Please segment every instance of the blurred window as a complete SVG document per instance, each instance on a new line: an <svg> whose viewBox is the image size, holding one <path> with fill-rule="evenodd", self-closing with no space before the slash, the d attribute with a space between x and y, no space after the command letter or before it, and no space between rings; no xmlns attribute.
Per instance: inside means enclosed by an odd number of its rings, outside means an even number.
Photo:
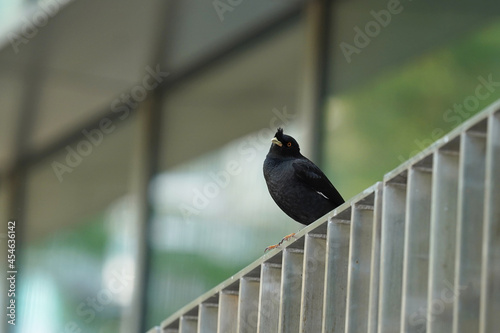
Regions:
<svg viewBox="0 0 500 333"><path fill-rule="evenodd" d="M99 143L89 140L86 136L33 166L28 173L27 186L26 223L22 225L24 248L17 253L19 278L17 288L19 304L17 332L46 332L75 331L79 328L82 332L119 331L124 319L123 311L129 307L134 286L134 266L136 261L137 209L133 195L129 193L129 180L131 173L130 153L135 129L135 117L126 123L116 123L112 134L104 135Z"/></svg>

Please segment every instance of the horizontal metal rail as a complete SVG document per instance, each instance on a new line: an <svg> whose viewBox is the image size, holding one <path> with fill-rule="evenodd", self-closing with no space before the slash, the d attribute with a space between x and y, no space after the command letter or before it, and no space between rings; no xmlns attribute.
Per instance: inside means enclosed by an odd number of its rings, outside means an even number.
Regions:
<svg viewBox="0 0 500 333"><path fill-rule="evenodd" d="M384 179L297 233L295 240L268 253L238 273L184 307L148 333L198 333L355 332L454 332L497 332L500 325L500 100L385 176Z"/></svg>

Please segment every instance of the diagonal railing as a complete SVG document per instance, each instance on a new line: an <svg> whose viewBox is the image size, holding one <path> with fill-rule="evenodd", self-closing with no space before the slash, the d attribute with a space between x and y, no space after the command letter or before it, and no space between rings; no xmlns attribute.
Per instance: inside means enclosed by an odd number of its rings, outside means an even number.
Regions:
<svg viewBox="0 0 500 333"><path fill-rule="evenodd" d="M380 332L486 333L499 331L500 325L500 100L472 118L416 156L384 176L383 180L297 233L296 240L268 253L238 273L178 311L148 333L306 332Z"/></svg>

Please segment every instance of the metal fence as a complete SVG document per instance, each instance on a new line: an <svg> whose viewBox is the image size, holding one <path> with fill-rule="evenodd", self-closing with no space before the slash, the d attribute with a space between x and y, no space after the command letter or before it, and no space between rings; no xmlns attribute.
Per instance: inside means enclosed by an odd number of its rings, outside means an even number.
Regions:
<svg viewBox="0 0 500 333"><path fill-rule="evenodd" d="M384 179L335 210L299 232L296 240L270 252L215 288L183 308L149 332L209 333L248 332L357 332L455 332L473 333L500 332L500 102L497 102L444 137L420 154L386 175Z"/></svg>

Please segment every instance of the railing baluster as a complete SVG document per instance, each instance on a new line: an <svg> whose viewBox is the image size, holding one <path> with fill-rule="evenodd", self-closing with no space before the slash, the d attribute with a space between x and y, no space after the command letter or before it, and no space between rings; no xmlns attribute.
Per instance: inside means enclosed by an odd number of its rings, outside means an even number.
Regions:
<svg viewBox="0 0 500 333"><path fill-rule="evenodd" d="M283 250L282 280L281 289L280 317L279 324L279 328L278 332L283 333L296 333L300 323L300 310L301 300L302 278L304 255L304 250L295 248L289 247Z"/></svg>
<svg viewBox="0 0 500 333"><path fill-rule="evenodd" d="M345 333L367 332L369 304L369 297L371 258L374 214L373 201L373 195L369 203L358 202L353 204L352 211L351 228L350 239L349 264L347 288L346 321Z"/></svg>
<svg viewBox="0 0 500 333"><path fill-rule="evenodd" d="M179 333L197 333L198 323L197 317L195 316L182 316L180 320Z"/></svg>
<svg viewBox="0 0 500 333"><path fill-rule="evenodd" d="M457 205L458 177L458 165L459 157L458 153L459 141L455 140L434 153L433 162L433 174L431 216L430 247L430 256L428 292L427 305L426 309L413 317L413 324L418 325L426 325L428 333L452 332L452 318L454 297L453 293L455 262Z"/></svg>
<svg viewBox="0 0 500 333"><path fill-rule="evenodd" d="M371 269L369 300L367 332L369 333L376 333L378 330L378 315L379 297L380 275L380 259L382 214L383 192L383 184L380 182L375 185L374 210L374 216L372 238Z"/></svg>
<svg viewBox="0 0 500 333"><path fill-rule="evenodd" d="M219 297L218 327L217 332L220 333L229 333L237 331L237 324L238 302L238 293L233 290L222 290Z"/></svg>
<svg viewBox="0 0 500 333"><path fill-rule="evenodd" d="M429 258L430 219L432 187L432 154L420 164L412 167L409 169L407 200L404 261L402 295L402 319L401 332L418 333L425 330L425 323L416 324L414 320L420 312L424 312L427 306L428 284Z"/></svg>
<svg viewBox="0 0 500 333"><path fill-rule="evenodd" d="M314 234L310 233L305 236L304 257L304 264L302 288L302 301L300 315L300 328L299 332L321 332L322 328L323 297L324 287L325 264L326 244L326 234Z"/></svg>
<svg viewBox="0 0 500 333"><path fill-rule="evenodd" d="M397 176L386 181L384 185L381 239L381 261L379 305L378 331L382 333L399 332L401 321L401 304L402 282L404 243L405 218L406 196L406 188L405 175Z"/></svg>
<svg viewBox="0 0 500 333"><path fill-rule="evenodd" d="M210 303L202 303L199 308L198 329L198 333L217 333L218 311L218 304Z"/></svg>
<svg viewBox="0 0 500 333"><path fill-rule="evenodd" d="M240 293L238 312L238 333L256 333L257 329L259 298L260 278L256 277L242 277L240 280L240 288L239 295Z"/></svg>
<svg viewBox="0 0 500 333"><path fill-rule="evenodd" d="M278 331L280 298L281 282L281 264L270 262L263 262L261 270L261 279L259 301L258 326L258 333L275 333Z"/></svg>
<svg viewBox="0 0 500 333"><path fill-rule="evenodd" d="M347 212L338 217L332 219L328 222L327 243L327 247L325 273L325 288L324 303L323 326L323 333L344 332L345 328L346 301L347 295L347 283L349 256L350 234L350 227L351 209L349 208Z"/></svg>
<svg viewBox="0 0 500 333"><path fill-rule="evenodd" d="M485 212L482 256L483 254L481 289L481 294L480 333L492 333L498 330L500 326L500 215L500 118L500 112L497 112L489 117L487 144L486 169L485 182Z"/></svg>
<svg viewBox="0 0 500 333"><path fill-rule="evenodd" d="M454 311L453 333L460 333L479 332L479 316L480 294L483 227L484 209L485 160L486 150L486 119L461 135L461 148L459 164L459 176L457 240L457 256L455 272L455 287L454 292L456 299Z"/></svg>

